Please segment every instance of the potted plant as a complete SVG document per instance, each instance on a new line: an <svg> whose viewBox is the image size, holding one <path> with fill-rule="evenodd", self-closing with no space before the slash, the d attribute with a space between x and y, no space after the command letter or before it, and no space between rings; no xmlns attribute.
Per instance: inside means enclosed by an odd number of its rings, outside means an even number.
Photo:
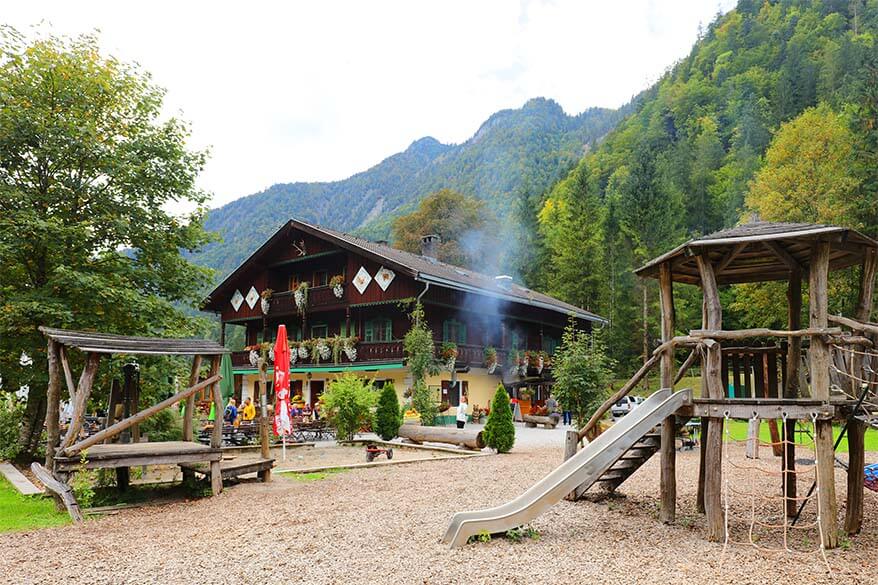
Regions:
<svg viewBox="0 0 878 585"><path fill-rule="evenodd" d="M301 282L294 292L294 298L295 304L299 313L303 315L307 308L308 300L308 289L309 287L307 282Z"/></svg>
<svg viewBox="0 0 878 585"><path fill-rule="evenodd" d="M446 369L453 371L458 353L458 349L455 343L446 341L442 343L440 354L440 359L445 365Z"/></svg>
<svg viewBox="0 0 878 585"><path fill-rule="evenodd" d="M350 362L356 361L357 357L357 352L356 345L358 342L358 338L354 336L351 336L343 339L343 350L346 356Z"/></svg>
<svg viewBox="0 0 878 585"><path fill-rule="evenodd" d="M307 341L303 341L298 344L297 351L298 357L303 360L307 359L309 356L309 349Z"/></svg>
<svg viewBox="0 0 878 585"><path fill-rule="evenodd" d="M343 287L344 283L344 276L339 274L334 276L330 279L329 284L333 292L334 296L339 299L343 298L344 291Z"/></svg>
<svg viewBox="0 0 878 585"><path fill-rule="evenodd" d="M270 302L273 295L273 290L269 288L264 290L261 294L261 299L260 301L261 309L264 315L268 315L270 308Z"/></svg>
<svg viewBox="0 0 878 585"><path fill-rule="evenodd" d="M485 368L487 368L488 374L493 374L497 366L497 353L495 348L489 346L484 349Z"/></svg>
<svg viewBox="0 0 878 585"><path fill-rule="evenodd" d="M321 360L325 361L329 360L332 354L330 347L326 340L322 338L314 340L315 357L317 362Z"/></svg>

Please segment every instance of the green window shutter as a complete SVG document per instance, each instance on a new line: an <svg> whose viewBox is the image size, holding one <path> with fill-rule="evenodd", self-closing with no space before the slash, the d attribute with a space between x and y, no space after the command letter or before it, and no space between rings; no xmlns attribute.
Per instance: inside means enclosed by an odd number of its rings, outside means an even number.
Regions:
<svg viewBox="0 0 878 585"><path fill-rule="evenodd" d="M365 331L364 340L368 342L374 341L374 336L373 321L368 319L365 324Z"/></svg>
<svg viewBox="0 0 878 585"><path fill-rule="evenodd" d="M384 324L384 341L392 341L392 320L388 319L385 319Z"/></svg>
<svg viewBox="0 0 878 585"><path fill-rule="evenodd" d="M458 323L458 344L467 344L467 329L465 323Z"/></svg>
<svg viewBox="0 0 878 585"><path fill-rule="evenodd" d="M443 341L449 341L449 322L450 321L447 320L443 321Z"/></svg>

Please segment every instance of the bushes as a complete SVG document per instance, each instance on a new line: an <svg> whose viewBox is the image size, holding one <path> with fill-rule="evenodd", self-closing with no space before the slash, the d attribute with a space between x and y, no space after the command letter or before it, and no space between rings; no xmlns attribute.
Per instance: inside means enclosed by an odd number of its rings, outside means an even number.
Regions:
<svg viewBox="0 0 878 585"><path fill-rule="evenodd" d="M431 393L427 385L422 379L414 383L412 395L412 405L419 415L421 425L426 426L431 426L435 424L438 413L438 409L437 405L433 400Z"/></svg>
<svg viewBox="0 0 878 585"><path fill-rule="evenodd" d="M338 440L351 440L356 432L369 426L371 422L371 409L375 404L377 397L375 390L370 383L352 374L344 374L329 384L329 390L322 395L323 402L327 417L336 429Z"/></svg>
<svg viewBox="0 0 878 585"><path fill-rule="evenodd" d="M0 460L14 460L20 453L19 435L24 408L24 403L16 401L14 396L9 395L5 397L0 397Z"/></svg>
<svg viewBox="0 0 878 585"><path fill-rule="evenodd" d="M378 401L378 405L375 414L373 427L373 431L386 441L392 440L398 435L398 431L403 421L397 396L394 386L391 382L386 382L381 392Z"/></svg>
<svg viewBox="0 0 878 585"><path fill-rule="evenodd" d="M515 427L513 421L513 415L510 405L510 400L504 386L500 383L493 399L489 415L483 431L483 436L487 445L501 453L509 452L515 443Z"/></svg>
<svg viewBox="0 0 878 585"><path fill-rule="evenodd" d="M150 442L179 441L183 440L183 418L176 407L172 407L159 411L140 424L140 430L142 434L148 434ZM192 428L198 428L197 425Z"/></svg>

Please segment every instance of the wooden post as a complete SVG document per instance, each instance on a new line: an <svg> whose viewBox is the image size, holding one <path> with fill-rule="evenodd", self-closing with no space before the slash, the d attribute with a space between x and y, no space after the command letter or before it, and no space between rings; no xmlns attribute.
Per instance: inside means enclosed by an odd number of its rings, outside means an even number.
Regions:
<svg viewBox="0 0 878 585"><path fill-rule="evenodd" d="M699 467L698 482L696 500L696 510L700 513L705 513L704 496L705 473L706 457L706 447L705 445L708 434L710 418L701 416L700 423L699 460ZM700 397L706 397L710 396L707 389L707 378L703 375L706 370L706 365L705 352L699 352L702 375L700 379ZM702 329L708 329L707 306L706 300L703 295L702 302ZM726 370L721 361L721 370L726 377ZM697 347L694 351L698 351Z"/></svg>
<svg viewBox="0 0 878 585"><path fill-rule="evenodd" d="M847 502L844 528L847 534L852 535L859 533L861 529L863 520L864 488L864 468L865 464L864 449L864 441L866 426L862 421L854 419L849 422L848 431L849 462L847 476Z"/></svg>
<svg viewBox="0 0 878 585"><path fill-rule="evenodd" d="M579 443L579 436L577 431L573 430L567 430L565 436L564 460L570 459L572 457L577 454ZM567 495L564 499L575 501L577 493L575 489L574 491Z"/></svg>
<svg viewBox="0 0 878 585"><path fill-rule="evenodd" d="M193 394L186 399L183 418L183 441L193 441L193 417L195 409L195 395ZM197 383L202 362L202 357L196 354L193 358L189 381L189 387L193 386Z"/></svg>
<svg viewBox="0 0 878 585"><path fill-rule="evenodd" d="M789 419L784 426L784 442L782 470L785 475L785 489L786 515L791 518L795 517L797 513L797 488L795 464L796 453L795 440L795 420ZM801 337L791 336L788 340L788 349L786 357L786 378L783 393L784 398L792 399L799 396L799 365L801 361ZM789 331L798 330L801 326L802 290L802 273L798 269L790 272L787 291L788 303L788 327Z"/></svg>
<svg viewBox="0 0 878 585"><path fill-rule="evenodd" d="M115 421L115 414L117 406L120 402L121 396L121 391L119 381L115 376L111 381L110 392L108 403L106 422L104 427L105 429L111 427ZM110 443L110 439L107 439L106 443Z"/></svg>
<svg viewBox="0 0 878 585"><path fill-rule="evenodd" d="M264 359L260 357L258 365L260 379L259 392L260 409L259 426L261 453L261 459L270 459L269 417L268 416L267 391L267 364ZM257 473L257 476L264 482L270 481L271 477L271 469L266 469Z"/></svg>
<svg viewBox="0 0 878 585"><path fill-rule="evenodd" d="M835 491L833 438L831 420L818 420L816 423L815 444L818 467L817 485L821 530L824 548L831 549L838 546L837 523L837 505ZM828 327L828 281L830 246L829 242L817 242L812 250L809 273L809 327ZM814 398L828 403L830 396L830 383L829 374L830 354L828 344L822 336L811 336L809 352L810 364L811 394Z"/></svg>
<svg viewBox="0 0 878 585"><path fill-rule="evenodd" d="M672 415L663 420L661 435L661 465L660 488L661 496L660 521L666 524L673 523L675 519L676 501L675 449L676 417ZM673 285L671 267L669 262L661 263L659 276L660 284L661 326L662 342L666 342L674 338L675 314L673 296ZM674 388L674 348L670 348L662 354L660 368L661 388Z"/></svg>
<svg viewBox="0 0 878 585"><path fill-rule="evenodd" d="M86 363L78 383L71 421L67 432L62 440L59 448L62 450L74 443L82 427L83 420L88 399L91 393L92 387L97 371L100 360L100 354L96 353L88 353L86 357Z"/></svg>
<svg viewBox="0 0 878 585"><path fill-rule="evenodd" d="M864 468L865 464L864 441L866 426L859 420L853 419L849 422L848 431L849 463L848 467L845 524L844 529L848 535L858 534L862 526L864 495ZM878 267L878 250L869 248L862 264L862 269L858 300L855 317L859 321L864 323L871 321L875 278ZM860 378L865 378L862 366L863 356L854 352L851 356L851 369L854 375ZM859 382L851 378L851 394L858 396L862 390Z"/></svg>
<svg viewBox="0 0 878 585"><path fill-rule="evenodd" d="M219 379L211 385L211 393L215 408L216 415L211 438L211 447L219 450L222 446L223 408ZM219 495L222 491L222 478L220 464L219 460L210 462L211 480L211 487L213 495ZM212 378L218 376L221 362L221 355L213 355L211 359L210 372L209 377Z"/></svg>
<svg viewBox="0 0 878 585"><path fill-rule="evenodd" d="M55 450L58 444L60 432L59 424L60 412L60 392L61 376L59 344L49 337L47 345L48 369L47 406L46 415L47 441L45 463L45 468L51 473L54 467L54 460Z"/></svg>
<svg viewBox="0 0 878 585"><path fill-rule="evenodd" d="M708 541L719 542L724 540L725 534L722 501L722 474L723 418L712 418L708 427L707 436L702 440L705 451L704 466L704 502L707 519ZM718 330L722 328L722 309L714 270L708 256L699 254L696 258L698 266L704 298L707 329ZM708 339L704 341L705 355L702 377L706 380L707 397L714 399L722 399L724 394L722 386L721 371L722 358L720 344L713 340Z"/></svg>

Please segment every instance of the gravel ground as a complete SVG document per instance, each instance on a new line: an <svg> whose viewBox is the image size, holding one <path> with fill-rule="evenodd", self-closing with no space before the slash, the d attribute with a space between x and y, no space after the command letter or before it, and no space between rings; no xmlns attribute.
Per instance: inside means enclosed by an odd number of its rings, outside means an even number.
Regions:
<svg viewBox="0 0 878 585"><path fill-rule="evenodd" d="M24 533L0 535L0 582L17 583L244 583L277 580L306 583L684 583L874 583L878 557L878 497L867 490L865 530L848 547L827 553L834 574L830 579L819 553L795 554L763 552L748 546L731 546L721 563L723 546L705 542L703 517L694 512L698 451L678 453L678 523L672 527L657 524L658 456L650 461L620 488L623 495L597 502L560 503L533 523L540 540L517 543L501 538L452 550L438 543L453 512L497 504L514 497L559 463L562 448L521 445L516 454L347 471L305 484L278 474L270 484L245 483L226 490L219 497L132 510L84 524ZM777 478L761 475L751 484L742 471L730 468L733 485L745 491L776 492ZM734 535L745 540L751 503L741 496L734 498L732 510ZM817 535L812 528L798 543L813 550ZM743 448L732 447L733 462L743 463ZM836 470L840 494L844 492L844 472ZM760 500L759 518L771 519ZM774 459L764 455L763 463L774 465Z"/></svg>

